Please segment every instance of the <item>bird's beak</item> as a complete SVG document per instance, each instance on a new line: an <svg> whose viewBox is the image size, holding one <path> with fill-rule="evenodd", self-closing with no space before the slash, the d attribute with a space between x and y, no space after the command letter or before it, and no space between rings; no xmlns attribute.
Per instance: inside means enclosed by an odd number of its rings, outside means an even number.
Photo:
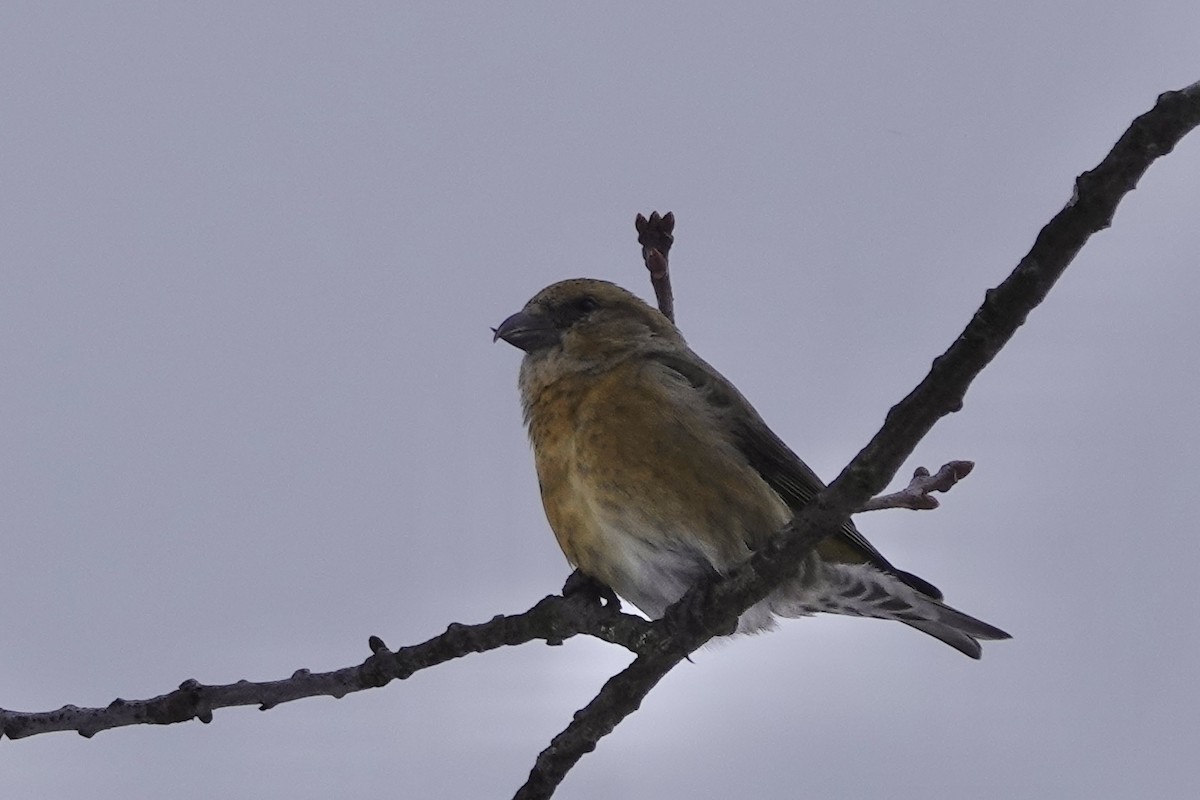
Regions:
<svg viewBox="0 0 1200 800"><path fill-rule="evenodd" d="M549 318L538 314L522 311L512 315L502 322L499 327L493 329L494 341L502 339L508 343L528 353L533 351L551 346L559 341L559 333Z"/></svg>

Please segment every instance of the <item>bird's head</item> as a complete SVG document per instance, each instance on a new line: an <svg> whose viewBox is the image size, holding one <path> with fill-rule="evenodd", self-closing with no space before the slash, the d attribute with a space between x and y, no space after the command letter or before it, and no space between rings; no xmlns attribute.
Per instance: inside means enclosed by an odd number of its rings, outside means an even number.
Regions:
<svg viewBox="0 0 1200 800"><path fill-rule="evenodd" d="M526 352L527 357L535 359L545 356L560 355L583 366L605 363L634 351L656 346L675 347L683 344L683 339L673 324L662 314L625 289L605 281L590 279L571 279L552 284L538 293L518 312L509 317L494 330L494 340L501 339Z"/></svg>

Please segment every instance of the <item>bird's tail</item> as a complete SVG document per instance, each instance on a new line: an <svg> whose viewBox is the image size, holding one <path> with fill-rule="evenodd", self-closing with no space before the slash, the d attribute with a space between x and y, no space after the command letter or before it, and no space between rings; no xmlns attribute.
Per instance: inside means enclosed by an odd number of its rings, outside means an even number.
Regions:
<svg viewBox="0 0 1200 800"><path fill-rule="evenodd" d="M972 658L978 659L981 654L980 640L995 640L1011 638L1008 633L946 605L940 599L917 589L907 581L867 563L820 562L815 575L811 572L796 583L779 590L768 600L771 612L780 616L793 617L820 612L896 620L929 634Z"/></svg>
<svg viewBox="0 0 1200 800"><path fill-rule="evenodd" d="M929 601L928 605L937 608L931 616L936 615L936 619L911 620L906 618L901 620L912 627L938 639L974 659L979 659L981 655L981 646L978 640L999 640L1011 638L1010 634L978 619L961 612L938 601Z"/></svg>

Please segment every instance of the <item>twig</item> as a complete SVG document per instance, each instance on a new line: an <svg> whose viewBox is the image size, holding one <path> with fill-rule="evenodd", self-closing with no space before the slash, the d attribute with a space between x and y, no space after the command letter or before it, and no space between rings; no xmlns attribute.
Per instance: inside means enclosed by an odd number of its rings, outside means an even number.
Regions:
<svg viewBox="0 0 1200 800"><path fill-rule="evenodd" d="M671 322L675 321L671 283L669 269L669 251L674 241L673 234L675 220L672 212L661 215L655 210L648 219L640 213L636 216L635 225L645 264L650 274L659 309Z"/></svg>
<svg viewBox="0 0 1200 800"><path fill-rule="evenodd" d="M326 695L337 699L354 692L383 686L395 679L405 679L420 670L473 653L541 639L554 646L581 632L625 647L636 654L645 649L649 623L639 617L618 613L581 593L571 598L550 595L522 614L509 616L499 615L485 623L473 625L450 624L446 632L423 643L390 651L377 636L368 640L372 655L359 665L320 674L302 668L285 680L262 682L241 681L225 685L205 685L193 679L186 680L173 692L146 700L117 699L104 708L82 708L70 705L48 712L19 712L0 709L0 734L15 739L51 732L73 730L88 738L103 730L137 724L169 724L197 719L208 724L215 709L235 706L258 705L262 711L301 698Z"/></svg>
<svg viewBox="0 0 1200 800"><path fill-rule="evenodd" d="M939 501L931 496L931 492L947 492L959 481L969 475L974 467L973 461L951 461L941 467L937 473L932 476L925 467L918 467L915 471L909 485L901 491L885 495L880 495L867 501L859 510L861 512L894 508L902 508L916 510L931 510L939 507Z"/></svg>

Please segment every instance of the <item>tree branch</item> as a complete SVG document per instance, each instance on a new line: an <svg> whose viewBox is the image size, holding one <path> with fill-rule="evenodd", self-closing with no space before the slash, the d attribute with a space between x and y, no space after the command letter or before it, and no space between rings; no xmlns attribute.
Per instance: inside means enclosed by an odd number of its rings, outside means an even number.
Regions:
<svg viewBox="0 0 1200 800"><path fill-rule="evenodd" d="M647 620L603 606L583 593L572 597L548 596L520 615L498 615L488 622L474 625L451 624L445 632L422 643L390 652L378 637L370 637L371 656L359 665L320 674L302 668L286 679L264 682L241 681L224 685L206 685L188 678L175 691L146 700L117 699L104 708L82 708L70 705L48 712L19 712L0 709L0 733L12 740L49 732L73 730L88 738L103 730L137 724L169 724L197 719L205 723L211 722L213 709L257 704L262 711L298 699L324 695L339 699L350 693L383 686L395 679L405 679L418 671L466 655L541 639L554 646L578 634L590 635L640 653L646 648Z"/></svg>
<svg viewBox="0 0 1200 800"><path fill-rule="evenodd" d="M528 781L514 794L514 800L532 800L550 797L564 776L584 754L593 751L599 739L611 732L621 721L639 708L642 700L649 692L687 654L681 654L673 658L640 656L621 672L608 680L594 699L576 714L568 727L554 737L550 745L538 755Z"/></svg>

